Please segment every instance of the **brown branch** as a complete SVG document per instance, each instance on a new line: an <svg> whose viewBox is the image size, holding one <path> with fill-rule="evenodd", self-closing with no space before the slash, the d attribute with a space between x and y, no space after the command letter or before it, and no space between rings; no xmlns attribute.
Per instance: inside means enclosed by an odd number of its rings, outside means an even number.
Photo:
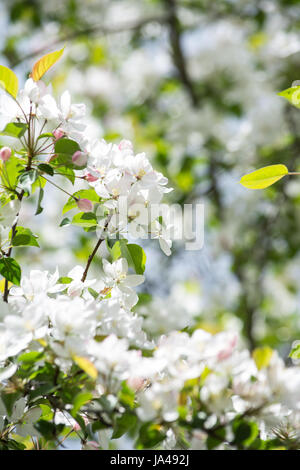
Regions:
<svg viewBox="0 0 300 470"><path fill-rule="evenodd" d="M106 239L104 238L100 238L97 243L93 251L89 257L87 263L85 270L81 279L82 283L83 282L85 281L91 264L99 248L101 243ZM106 230L111 219L112 215L113 214L110 214L103 228L103 232Z"/></svg>
<svg viewBox="0 0 300 470"><path fill-rule="evenodd" d="M176 68L179 76L184 86L190 97L192 103L195 108L199 105L199 97L196 92L193 82L189 75L187 66L182 47L181 40L181 28L179 20L177 14L177 9L176 0L163 0L168 10L168 22L170 42L172 50L173 61Z"/></svg>
<svg viewBox="0 0 300 470"><path fill-rule="evenodd" d="M63 44L76 39L82 36L91 35L99 35L104 36L129 31L137 31L141 29L145 26L150 23L158 23L163 24L167 22L168 16L166 15L162 15L158 16L150 16L146 18L133 22L125 22L116 26L112 27L108 27L100 25L93 25L81 30L73 31L66 35L51 42L39 48L24 55L17 60L12 63L12 67L14 67L25 61L41 55L45 53L58 45Z"/></svg>
<svg viewBox="0 0 300 470"><path fill-rule="evenodd" d="M104 240L104 238L100 238L97 243L93 251L89 257L88 260L85 270L81 279L82 283L83 282L85 281L91 264L100 246L100 245Z"/></svg>

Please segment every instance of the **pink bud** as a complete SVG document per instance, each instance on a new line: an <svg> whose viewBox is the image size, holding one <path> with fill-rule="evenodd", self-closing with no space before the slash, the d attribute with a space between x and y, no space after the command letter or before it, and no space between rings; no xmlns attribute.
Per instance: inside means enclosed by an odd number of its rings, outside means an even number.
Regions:
<svg viewBox="0 0 300 470"><path fill-rule="evenodd" d="M145 380L142 378L136 377L132 377L127 380L127 382L128 386L136 391L138 391L142 389L145 383Z"/></svg>
<svg viewBox="0 0 300 470"><path fill-rule="evenodd" d="M84 153L80 151L76 151L73 155L72 157L72 161L75 165L80 166L84 166L87 162L87 155Z"/></svg>
<svg viewBox="0 0 300 470"><path fill-rule="evenodd" d="M90 200L86 199L82 198L84 199L80 199L77 201L77 205L80 210L84 212L91 212L93 209L93 204Z"/></svg>
<svg viewBox="0 0 300 470"><path fill-rule="evenodd" d="M77 432L81 430L81 429L80 425L76 422L73 427L74 431Z"/></svg>
<svg viewBox="0 0 300 470"><path fill-rule="evenodd" d="M85 178L86 181L90 182L94 182L98 180L98 177L95 176L89 173L87 173L84 178Z"/></svg>
<svg viewBox="0 0 300 470"><path fill-rule="evenodd" d="M80 431L81 429L81 427L76 421L73 426L74 431ZM84 416L81 416L84 421L85 425L87 426L89 424L89 420Z"/></svg>
<svg viewBox="0 0 300 470"><path fill-rule="evenodd" d="M11 155L11 149L8 147L2 147L2 149L0 151L0 159L4 162L8 161Z"/></svg>
<svg viewBox="0 0 300 470"><path fill-rule="evenodd" d="M79 431L81 430L81 426L76 422L73 427L74 431ZM83 420L85 425L87 426L89 423L89 421L86 416L81 416Z"/></svg>
<svg viewBox="0 0 300 470"><path fill-rule="evenodd" d="M56 141L62 138L65 134L65 133L62 128L58 128L54 130L53 133L54 138Z"/></svg>

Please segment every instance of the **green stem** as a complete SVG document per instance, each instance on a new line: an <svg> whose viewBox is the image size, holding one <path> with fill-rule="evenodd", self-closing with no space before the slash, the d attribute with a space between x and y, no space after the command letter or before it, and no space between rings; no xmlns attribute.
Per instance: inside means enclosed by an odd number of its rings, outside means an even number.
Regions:
<svg viewBox="0 0 300 470"><path fill-rule="evenodd" d="M40 176L46 180L46 181L54 186L58 189L74 199L77 203L79 199L75 197L75 196L71 194L67 191L62 188L52 181L48 179L44 176L41 173Z"/></svg>

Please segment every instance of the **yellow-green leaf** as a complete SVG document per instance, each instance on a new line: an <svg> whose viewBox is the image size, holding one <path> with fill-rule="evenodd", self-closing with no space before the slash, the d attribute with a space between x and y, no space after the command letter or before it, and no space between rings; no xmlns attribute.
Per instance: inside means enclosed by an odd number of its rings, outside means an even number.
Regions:
<svg viewBox="0 0 300 470"><path fill-rule="evenodd" d="M98 372L96 368L88 358L82 357L74 355L73 358L74 362L87 374L93 379L95 380L97 378L98 374Z"/></svg>
<svg viewBox="0 0 300 470"><path fill-rule="evenodd" d="M279 180L283 177L288 174L288 170L286 166L281 164L277 164L262 168L245 175L241 178L240 182L244 187L252 189L263 189L273 184Z"/></svg>
<svg viewBox="0 0 300 470"><path fill-rule="evenodd" d="M297 107L300 108L300 86L293 86L277 94L280 96L286 99L292 104Z"/></svg>
<svg viewBox="0 0 300 470"><path fill-rule="evenodd" d="M8 93L15 98L16 98L18 91L18 79L14 72L8 68L2 65L0 65L0 86Z"/></svg>
<svg viewBox="0 0 300 470"><path fill-rule="evenodd" d="M64 48L62 49L45 55L35 63L32 72L31 77L32 75L33 80L37 81L41 79L41 78L59 59L62 55L64 50Z"/></svg>
<svg viewBox="0 0 300 470"><path fill-rule="evenodd" d="M6 280L3 278L0 282L0 292L4 293L5 288L5 284ZM8 283L8 288L11 289L9 288L13 286L13 283L9 282Z"/></svg>
<svg viewBox="0 0 300 470"><path fill-rule="evenodd" d="M258 369L259 370L260 370L269 366L274 351L270 348L270 347L266 346L265 347L257 348L253 350L252 356L255 362Z"/></svg>

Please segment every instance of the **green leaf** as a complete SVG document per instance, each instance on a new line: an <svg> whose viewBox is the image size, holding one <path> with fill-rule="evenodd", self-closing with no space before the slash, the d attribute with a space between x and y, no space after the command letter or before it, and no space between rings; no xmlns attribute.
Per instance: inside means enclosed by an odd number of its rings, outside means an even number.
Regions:
<svg viewBox="0 0 300 470"><path fill-rule="evenodd" d="M122 381L122 387L118 395L118 397L120 401L123 405L132 409L135 407L135 394L134 390L129 387L126 381Z"/></svg>
<svg viewBox="0 0 300 470"><path fill-rule="evenodd" d="M284 98L288 101L293 105L298 108L300 108L300 86L293 86L277 94L280 96Z"/></svg>
<svg viewBox="0 0 300 470"><path fill-rule="evenodd" d="M40 187L38 201L37 208L35 214L35 215L39 215L43 211L43 207L41 205L44 195L44 191L42 187Z"/></svg>
<svg viewBox="0 0 300 470"><path fill-rule="evenodd" d="M143 274L145 270L146 259L146 255L143 249L139 245L133 244L128 244L127 240L123 239L116 242L113 246L111 250L111 254L114 261L122 257L126 258L128 265L134 269L137 274Z"/></svg>
<svg viewBox="0 0 300 470"><path fill-rule="evenodd" d="M259 370L260 370L269 366L271 360L274 352L270 347L266 346L258 348L257 348L253 350L252 355L258 369Z"/></svg>
<svg viewBox="0 0 300 470"><path fill-rule="evenodd" d="M213 449L224 442L226 434L226 432L225 428L222 428L214 431L214 435L209 435L206 442L207 448L208 450L212 450Z"/></svg>
<svg viewBox="0 0 300 470"><path fill-rule="evenodd" d="M54 138L53 133L45 132L47 133L43 133L40 135L39 136L37 140L48 138L52 138L52 139Z"/></svg>
<svg viewBox="0 0 300 470"><path fill-rule="evenodd" d="M77 151L80 150L78 143L73 140L65 138L60 138L55 144L55 153L57 154L61 154L71 156Z"/></svg>
<svg viewBox="0 0 300 470"><path fill-rule="evenodd" d="M76 416L77 413L84 405L92 400L93 396L91 393L87 392L82 392L84 393L80 393L75 396L73 402L73 407L71 413L73 417Z"/></svg>
<svg viewBox="0 0 300 470"><path fill-rule="evenodd" d="M73 217L72 221L72 225L79 226L84 228L88 228L92 227L97 226L97 219L95 214L91 212L86 213L82 212L80 212Z"/></svg>
<svg viewBox="0 0 300 470"><path fill-rule="evenodd" d="M152 299L152 295L148 293L139 293L138 296L139 299L137 304L135 305L138 307L140 307L146 305L150 303Z"/></svg>
<svg viewBox="0 0 300 470"><path fill-rule="evenodd" d="M48 421L41 419L36 423L35 422L34 426L43 437L47 440L51 441L54 437L55 436L60 434L64 428L64 424L55 424L49 421Z"/></svg>
<svg viewBox="0 0 300 470"><path fill-rule="evenodd" d="M18 79L14 72L8 68L2 65L0 65L0 86L8 93L14 98L16 98L18 91Z"/></svg>
<svg viewBox="0 0 300 470"><path fill-rule="evenodd" d="M16 231L12 241L12 245L16 247L17 246L32 246L39 247L39 245L37 241L37 236L33 234L31 230L27 228L25 228L18 226L16 229Z"/></svg>
<svg viewBox="0 0 300 470"><path fill-rule="evenodd" d="M112 437L112 439L118 439L132 428L134 427L137 421L137 417L133 414L129 412L125 412L122 416L117 418L115 422L114 429Z"/></svg>
<svg viewBox="0 0 300 470"><path fill-rule="evenodd" d="M21 174L19 178L18 186L25 190L30 195L32 191L32 186L33 184L36 180L38 176L37 170L30 170Z"/></svg>
<svg viewBox="0 0 300 470"><path fill-rule="evenodd" d="M88 375L93 379L96 380L98 375L98 372L96 368L92 362L88 359L87 358L75 355L71 357L75 363Z"/></svg>
<svg viewBox="0 0 300 470"><path fill-rule="evenodd" d="M51 176L55 175L54 174L54 171L52 167L48 164L40 164L39 166L38 164L38 169L42 172L47 174Z"/></svg>
<svg viewBox="0 0 300 470"><path fill-rule="evenodd" d="M10 186L14 188L17 184L17 183L19 176L24 169L20 162L20 160L14 156L13 155L6 163L6 167L9 177Z"/></svg>
<svg viewBox="0 0 300 470"><path fill-rule="evenodd" d="M18 263L12 258L1 258L0 261L0 274L6 279L14 284L18 286L20 285L21 275L21 269Z"/></svg>
<svg viewBox="0 0 300 470"><path fill-rule="evenodd" d="M127 244L127 249L130 255L130 261L128 258L128 262L130 266L132 266L137 274L143 274L145 270L146 259L146 255L142 247L138 245L134 244Z"/></svg>
<svg viewBox="0 0 300 470"><path fill-rule="evenodd" d="M288 174L288 170L286 166L281 164L276 164L259 169L250 173L246 175L241 178L240 182L244 187L252 189L263 189L273 184Z"/></svg>
<svg viewBox="0 0 300 470"><path fill-rule="evenodd" d="M8 415L11 415L13 408L14 403L16 402L21 395L21 393L20 392L8 393L4 391L1 394L1 398L4 404L7 411Z"/></svg>
<svg viewBox="0 0 300 470"><path fill-rule="evenodd" d="M244 445L242 446L248 447L253 443L257 436L259 432L258 425L254 422L250 422L237 420L233 425L233 429L235 436L234 442L238 445Z"/></svg>
<svg viewBox="0 0 300 470"><path fill-rule="evenodd" d="M66 166L62 166L58 168L57 168L55 172L55 174L57 174L65 177L66 178L74 185L75 181L75 175L74 171Z"/></svg>
<svg viewBox="0 0 300 470"><path fill-rule="evenodd" d="M23 123L13 122L15 123L8 123L4 129L0 134L1 135L3 135L18 138L22 137L25 133L28 128L27 124Z"/></svg>
<svg viewBox="0 0 300 470"><path fill-rule="evenodd" d="M107 241L107 247L111 254L113 262L114 261L115 261L121 257L123 256L125 257L122 253L122 247L127 244L127 240L124 239L116 241L114 244L111 249Z"/></svg>
<svg viewBox="0 0 300 470"><path fill-rule="evenodd" d="M93 296L94 299L97 299L99 297L99 293L90 287L88 289L89 293Z"/></svg>
<svg viewBox="0 0 300 470"><path fill-rule="evenodd" d="M97 431L105 429L110 428L110 424L107 424L103 422L99 421L96 421L92 423L92 430L93 432L97 432Z"/></svg>
<svg viewBox="0 0 300 470"><path fill-rule="evenodd" d="M300 359L300 342L298 341L294 343L290 353L289 356L290 357L293 359Z"/></svg>
<svg viewBox="0 0 300 470"><path fill-rule="evenodd" d="M15 450L25 450L26 448L26 446L24 444L13 439L8 439L7 441L7 445L8 449Z"/></svg>
<svg viewBox="0 0 300 470"><path fill-rule="evenodd" d="M165 439L166 435L162 427L158 424L149 423L145 423L140 430L139 437L136 445L138 449L142 449L146 448L147 449L155 447L158 444Z"/></svg>
<svg viewBox="0 0 300 470"><path fill-rule="evenodd" d="M17 362L22 362L27 364L31 364L40 360L43 358L44 354L43 352L33 351L26 353L20 355L17 360L19 361Z"/></svg>
<svg viewBox="0 0 300 470"><path fill-rule="evenodd" d="M64 218L60 224L59 226L61 227L69 225L72 223L70 219L68 218Z"/></svg>
<svg viewBox="0 0 300 470"><path fill-rule="evenodd" d="M70 284L72 282L72 278L68 277L60 277L58 281L58 284Z"/></svg>
<svg viewBox="0 0 300 470"><path fill-rule="evenodd" d="M93 202L97 202L96 203L100 201L100 197L97 194L93 189L88 189L90 190L80 190L74 193L72 197L69 198L67 202L64 206L62 212L64 214L69 211L77 207L77 203L74 199L74 197L78 199L86 198Z"/></svg>

